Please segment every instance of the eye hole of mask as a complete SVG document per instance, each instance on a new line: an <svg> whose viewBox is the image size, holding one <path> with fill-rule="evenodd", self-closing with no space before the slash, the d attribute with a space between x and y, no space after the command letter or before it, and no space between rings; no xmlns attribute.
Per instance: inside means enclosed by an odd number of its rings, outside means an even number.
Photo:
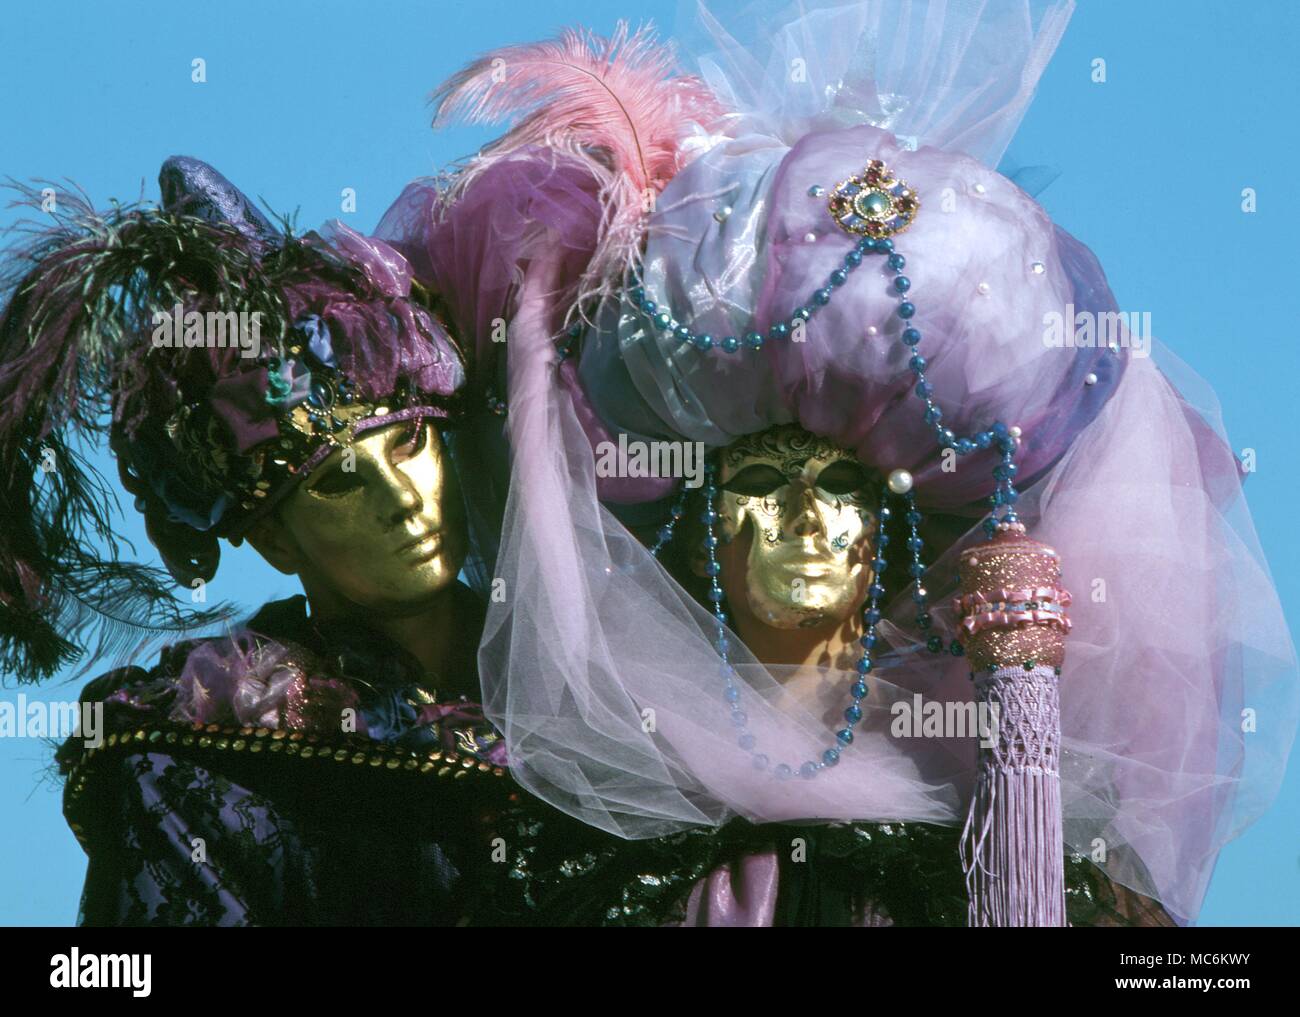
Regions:
<svg viewBox="0 0 1300 1017"><path fill-rule="evenodd" d="M425 425L425 421L418 418L407 423L402 432L403 436L401 443L394 449L392 458L398 463L414 457L422 451L426 444L428 431Z"/></svg>
<svg viewBox="0 0 1300 1017"><path fill-rule="evenodd" d="M391 447L390 456L393 462L399 463L415 457L422 451L427 441L427 430L422 419L417 419L403 424L399 430L396 443ZM365 482L356 470L346 471L336 465L311 485L311 492L328 497L336 497L362 487Z"/></svg>
<svg viewBox="0 0 1300 1017"><path fill-rule="evenodd" d="M364 483L356 471L345 471L339 465L330 470L311 486L312 493L330 497L342 495L352 490L362 487Z"/></svg>
<svg viewBox="0 0 1300 1017"><path fill-rule="evenodd" d="M722 486L723 490L739 495L759 497L770 494L789 482L785 475L773 466L762 464L754 464L744 468L732 477Z"/></svg>
<svg viewBox="0 0 1300 1017"><path fill-rule="evenodd" d="M857 493L868 487L870 479L865 468L853 460L841 459L826 466L817 477L816 486L829 494L838 495L847 495Z"/></svg>

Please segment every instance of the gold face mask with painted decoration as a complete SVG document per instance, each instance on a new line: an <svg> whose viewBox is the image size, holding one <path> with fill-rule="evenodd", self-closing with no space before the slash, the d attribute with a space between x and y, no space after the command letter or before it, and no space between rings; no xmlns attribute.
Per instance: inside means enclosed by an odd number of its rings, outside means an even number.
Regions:
<svg viewBox="0 0 1300 1017"><path fill-rule="evenodd" d="M871 543L880 491L869 473L851 453L794 425L783 425L739 440L721 451L719 469L718 536L725 545L748 532L750 541L744 567L744 593L750 610L761 622L777 628L816 627L845 619L862 604L873 575L870 564L875 555Z"/></svg>

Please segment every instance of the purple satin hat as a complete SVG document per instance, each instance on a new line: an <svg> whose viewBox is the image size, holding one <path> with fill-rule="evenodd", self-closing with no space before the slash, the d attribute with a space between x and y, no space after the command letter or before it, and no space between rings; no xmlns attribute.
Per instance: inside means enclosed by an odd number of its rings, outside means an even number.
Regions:
<svg viewBox="0 0 1300 1017"><path fill-rule="evenodd" d="M383 241L362 235L335 220L320 233L298 238L281 235L240 191L211 166L199 160L180 156L166 160L159 176L164 210L233 228L263 266L273 266L286 320L281 328L262 326L254 357L248 345L196 351L200 366L176 364L186 380L196 380L179 404L171 407L162 427L178 455L203 459L207 485L177 484L174 458L155 435L141 439L139 427L114 444L166 505L172 519L200 530L216 527L220 535L237 537L333 451L371 429L418 417L448 418L466 379L462 359L403 256ZM127 420L159 416L157 406L141 404L142 392L133 392L122 402ZM201 312L225 304L201 292L193 297ZM167 374L168 363L147 372Z"/></svg>

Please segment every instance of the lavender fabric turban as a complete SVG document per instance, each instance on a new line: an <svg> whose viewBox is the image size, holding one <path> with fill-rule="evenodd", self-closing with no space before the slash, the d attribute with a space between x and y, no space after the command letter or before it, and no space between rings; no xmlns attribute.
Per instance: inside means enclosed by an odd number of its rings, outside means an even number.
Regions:
<svg viewBox="0 0 1300 1017"><path fill-rule="evenodd" d="M895 241L905 256L917 315L905 323L896 313L899 300L882 257L857 272L807 324L804 341L768 341L761 351L698 351L638 312L627 293L607 308L581 358L582 384L603 422L636 437L700 441L716 447L789 420L837 441L884 474L898 467L913 472L922 505L940 511L983 510L998 452L978 453L949 470L912 393L911 350L897 340L908 325L922 332L928 379L944 400L945 425L964 435L1000 421L1021 427L1026 438L1017 458L1021 477L1033 478L1054 462L1101 409L1121 378L1129 351L1051 346L1048 321L1068 308L1096 316L1116 309L1096 259L1010 181L969 157L929 147L909 152L887 131L867 125L805 134L792 148L752 135L718 145L677 175L665 191L649 227L643 274L644 290L693 331L719 338L762 332L807 304L858 239L839 228L827 210L827 192L877 158L922 198L915 224Z"/></svg>

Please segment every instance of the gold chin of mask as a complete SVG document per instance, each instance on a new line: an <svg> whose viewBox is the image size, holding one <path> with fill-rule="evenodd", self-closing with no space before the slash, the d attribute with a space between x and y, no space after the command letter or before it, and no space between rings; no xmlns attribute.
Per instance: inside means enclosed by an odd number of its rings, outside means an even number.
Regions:
<svg viewBox="0 0 1300 1017"><path fill-rule="evenodd" d="M455 582L464 560L468 543L465 514L457 475L436 426L428 419L400 422L363 433L347 448L337 449L278 506L277 523L288 530L300 558L298 571L306 586L326 587L332 595L369 610L417 609Z"/></svg>
<svg viewBox="0 0 1300 1017"><path fill-rule="evenodd" d="M749 527L750 538L743 585L749 609L760 622L781 629L818 627L842 621L862 606L873 575L870 564L875 555L871 544L879 495L871 476L852 454L794 425L784 425L739 440L722 450L718 473L720 490L718 536L728 544Z"/></svg>

